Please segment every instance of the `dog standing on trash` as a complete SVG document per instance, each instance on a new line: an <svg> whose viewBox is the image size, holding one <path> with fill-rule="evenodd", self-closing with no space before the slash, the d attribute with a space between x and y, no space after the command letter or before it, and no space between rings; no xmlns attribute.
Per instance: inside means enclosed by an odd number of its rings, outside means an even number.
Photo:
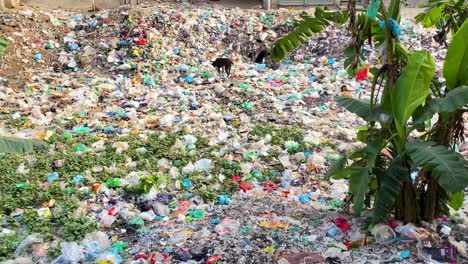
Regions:
<svg viewBox="0 0 468 264"><path fill-rule="evenodd" d="M266 59L270 54L267 50L262 50L257 56L255 60L255 63L260 64L264 64Z"/></svg>
<svg viewBox="0 0 468 264"><path fill-rule="evenodd" d="M213 66L217 68L219 74L221 74L223 70L223 68L226 73L228 78L230 76L232 65L234 64L230 59L226 58L217 58L212 64Z"/></svg>

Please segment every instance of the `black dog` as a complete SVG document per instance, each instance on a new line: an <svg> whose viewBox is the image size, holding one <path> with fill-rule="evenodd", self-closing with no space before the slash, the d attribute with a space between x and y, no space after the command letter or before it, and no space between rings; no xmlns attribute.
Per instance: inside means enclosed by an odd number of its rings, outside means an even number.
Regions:
<svg viewBox="0 0 468 264"><path fill-rule="evenodd" d="M228 77L230 76L231 68L234 63L229 59L227 58L217 58L212 64L213 66L217 68L219 75L220 73L221 75L223 68L226 73Z"/></svg>
<svg viewBox="0 0 468 264"><path fill-rule="evenodd" d="M266 63L265 62L265 58L271 54L266 50L262 50L257 56L255 60L255 63L262 64Z"/></svg>

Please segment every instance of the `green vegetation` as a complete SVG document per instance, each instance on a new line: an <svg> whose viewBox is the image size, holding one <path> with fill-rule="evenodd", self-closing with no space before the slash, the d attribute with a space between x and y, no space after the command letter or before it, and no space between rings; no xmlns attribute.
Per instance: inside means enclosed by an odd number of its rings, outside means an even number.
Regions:
<svg viewBox="0 0 468 264"><path fill-rule="evenodd" d="M0 181L0 216L6 228L15 232L0 239L0 260L11 258L14 251L21 241L30 234L39 232L45 241L61 240L68 241L81 240L85 234L91 232L97 228L96 220L87 218L75 213L79 202L91 198L95 195L89 190L92 184L89 175L98 183L116 185L113 188L120 192L128 191L137 195L146 193L153 187L157 190L161 190L161 184L168 185L188 178L194 186L185 191L199 196L206 201L217 200L219 194L231 195L239 189L239 184L231 180L232 176L255 177L242 175L241 162L234 160L227 160L217 154L221 148L221 145L210 146L208 139L200 135L194 135L197 139L194 151L173 148L177 140L182 140L184 133L149 133L146 140L134 135L103 139L103 150L97 151L91 147L102 138L96 136L80 135L72 136L58 132L48 139L46 144L49 148L27 154L21 153L4 153L0 155L0 172L1 176ZM289 140L301 142L305 132L298 128L278 129L267 126L256 126L250 134L260 139L268 134L272 136L272 144L284 148L284 143ZM180 169L202 158L211 159L214 167L208 172L197 171L172 179L158 167L158 161L163 158L168 160L170 165ZM119 188L119 179L125 178L132 171L138 172L147 171L138 184L130 188ZM280 174L274 172L283 168L276 166L256 173L257 180L279 182ZM50 208L51 216L42 218L36 211L52 200L56 203ZM128 143L128 148L118 155L113 145L118 142ZM271 156L259 157L267 162L280 154L272 152ZM56 180L48 182L48 177L53 171L59 175ZM17 150L22 150L27 141L17 141ZM19 209L25 210L20 216L12 217L12 213ZM130 160L136 163L134 168L127 166ZM310 147L301 143L300 149L307 149ZM111 171L104 169L115 166L115 170ZM24 171L17 170L22 163ZM53 251L49 254L59 254L59 250ZM181 191L179 199L186 197ZM219 178L220 174L224 175L224 179ZM146 153L140 150L145 147ZM92 170L101 167L103 170Z"/></svg>
<svg viewBox="0 0 468 264"><path fill-rule="evenodd" d="M334 164L326 174L336 179L349 178L350 189L354 212L357 216L366 208L373 208L373 223L377 223L388 218L391 213L398 219L408 222L414 222L422 219L430 221L439 216L448 213L447 205L459 208L463 189L468 185L468 162L460 155L454 151L463 138L464 125L462 117L468 103L468 67L467 55L468 49L468 22L464 18L464 11L457 11L448 16L419 16L419 21L423 20L426 25L438 23L442 19L443 30L452 29L455 34L448 50L443 72L446 82L440 83L435 75L435 64L430 54L425 51L419 51L411 54L402 46L398 37L401 33L398 23L400 19L400 0L391 0L387 8L383 2L374 1L366 14L356 12L356 1L350 1L349 12L349 27L352 34L350 45L344 52L347 57L345 63L348 73L352 76L363 70L364 59L362 50L365 41L374 42L376 47L383 50L382 65L369 70L374 73L370 97L367 101L344 97L337 97L336 102L367 121L367 127L358 131L358 139L367 145L364 148L349 154ZM282 60L293 48L284 48L285 41L295 48L303 44L304 34L297 34L293 32L276 42L272 54L276 60ZM430 120L437 113L440 118L432 126ZM410 133L416 130L426 133L418 137ZM295 31L303 31L304 26L297 24ZM449 12L449 4L444 4L444 12ZM324 28L317 28L314 32L319 32ZM462 7L461 1L455 6ZM301 24L308 24L306 19Z"/></svg>

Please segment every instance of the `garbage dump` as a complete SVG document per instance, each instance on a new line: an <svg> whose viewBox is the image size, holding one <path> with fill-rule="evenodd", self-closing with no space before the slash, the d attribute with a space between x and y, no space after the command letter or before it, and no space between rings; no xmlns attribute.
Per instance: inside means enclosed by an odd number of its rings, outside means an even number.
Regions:
<svg viewBox="0 0 468 264"><path fill-rule="evenodd" d="M345 154L363 145L356 138L356 129L365 122L336 104L332 97L339 95L368 99L372 79L349 76L344 66L343 48L349 42L350 34L345 27L331 26L314 36L282 62L273 62L268 56L259 63L254 62L261 51L270 49L276 40L293 29L298 10L266 10L229 9L202 4L174 3L168 1L87 13L25 9L0 13L0 63L0 136L45 140L48 146L45 151L22 154L0 154L0 219L0 263L354 263L462 263L467 260L468 233L465 209L425 226L394 221L370 227L367 222L368 212L357 218L342 210L349 191L347 179L327 180L324 175L330 165ZM447 49L431 40L434 29L425 29L405 17L401 21L401 40L414 51L423 47L432 51L436 64L443 61ZM211 65L218 58L229 58L233 63L229 76ZM377 50L369 49L365 56L369 64L380 64ZM463 144L458 151L467 157L468 149Z"/></svg>

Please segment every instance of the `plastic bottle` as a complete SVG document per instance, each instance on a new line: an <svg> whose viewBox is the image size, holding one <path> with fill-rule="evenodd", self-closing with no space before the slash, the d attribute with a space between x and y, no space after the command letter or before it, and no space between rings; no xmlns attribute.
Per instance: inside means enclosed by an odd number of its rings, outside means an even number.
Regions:
<svg viewBox="0 0 468 264"><path fill-rule="evenodd" d="M290 185L292 181L292 171L290 170L285 170L282 175L282 177L281 184L284 189L288 190L290 189Z"/></svg>

